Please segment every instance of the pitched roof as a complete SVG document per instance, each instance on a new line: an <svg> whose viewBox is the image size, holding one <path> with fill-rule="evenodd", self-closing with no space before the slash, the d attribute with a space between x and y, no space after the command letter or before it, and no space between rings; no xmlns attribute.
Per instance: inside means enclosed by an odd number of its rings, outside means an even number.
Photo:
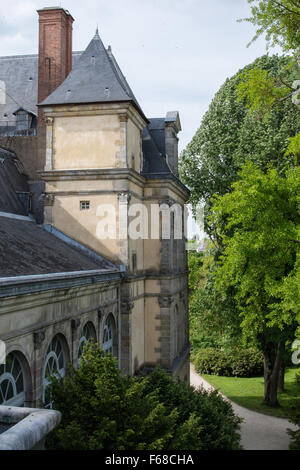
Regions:
<svg viewBox="0 0 300 470"><path fill-rule="evenodd" d="M9 218L0 216L0 277L25 276L30 275L85 271L104 269L118 269L113 265L104 259L95 260L90 258L50 233L43 228L30 221Z"/></svg>
<svg viewBox="0 0 300 470"><path fill-rule="evenodd" d="M149 130L149 127L147 127L143 130L142 137L142 148L144 157L143 162L142 175L146 175L163 174L170 174L171 171L166 161L164 154L160 152Z"/></svg>
<svg viewBox="0 0 300 470"><path fill-rule="evenodd" d="M18 193L29 193L27 178L24 172L23 167L16 154L0 146L0 269L0 277L25 276L29 275L84 271L104 269L117 270L114 265L100 256L91 252L86 248L78 243L71 240L62 234L58 235L51 233L31 220L18 197Z"/></svg>
<svg viewBox="0 0 300 470"><path fill-rule="evenodd" d="M152 137L154 140L159 150L163 155L166 153L165 146L165 118L152 118L148 120L150 121L150 123L148 127Z"/></svg>
<svg viewBox="0 0 300 470"><path fill-rule="evenodd" d="M140 107L137 101L111 52L106 50L100 37L97 30L95 35L84 52L82 54L69 75L61 85L39 105L71 104L113 102L133 102L140 112L142 112Z"/></svg>
<svg viewBox="0 0 300 470"><path fill-rule="evenodd" d="M21 215L27 215L25 209L22 205L17 195L17 192L29 192L26 176L24 174L23 166L17 156L12 152L0 147L0 212L6 212Z"/></svg>
<svg viewBox="0 0 300 470"><path fill-rule="evenodd" d="M0 94L4 99L0 101L0 126L5 124L8 121L15 121L14 113L16 109L21 107L34 114L37 115L38 80L38 55L34 54L32 55L12 56L0 57ZM73 66L80 56L82 52L73 52ZM3 117L6 113L7 118Z"/></svg>

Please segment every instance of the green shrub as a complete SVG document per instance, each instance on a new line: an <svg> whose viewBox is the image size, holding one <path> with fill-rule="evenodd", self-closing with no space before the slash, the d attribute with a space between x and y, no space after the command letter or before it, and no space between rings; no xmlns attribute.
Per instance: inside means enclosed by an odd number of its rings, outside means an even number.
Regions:
<svg viewBox="0 0 300 470"><path fill-rule="evenodd" d="M291 412L291 416L290 420L293 424L298 425L298 430L294 431L290 430L288 430L288 432L291 438L290 449L293 450L300 450L300 399L296 404L292 406ZM296 383L299 387L299 392L300 390L300 373L299 373L297 374L296 375Z"/></svg>
<svg viewBox="0 0 300 470"><path fill-rule="evenodd" d="M62 411L62 423L48 436L46 445L48 449L67 450L180 450L240 449L239 425L241 420L234 415L232 407L215 392L209 393L203 390L196 391L186 383L177 383L161 369L157 369L148 375L137 377L125 377L118 368L117 363L110 355L106 357L98 345L88 345L83 354L78 371L71 367L67 376L62 379L52 378L50 388L51 397L54 408Z"/></svg>
<svg viewBox="0 0 300 470"><path fill-rule="evenodd" d="M200 349L196 356L195 363L195 369L200 373L216 375L227 375L231 373L231 367L228 358L224 352L220 350L212 348L208 348L204 349Z"/></svg>
<svg viewBox="0 0 300 470"><path fill-rule="evenodd" d="M288 432L291 438L290 449L293 450L300 450L300 400L292 407L291 412L291 417L290 422L298 426L298 429L295 431L289 429ZM299 378L299 374L298 377L296 378Z"/></svg>
<svg viewBox="0 0 300 470"><path fill-rule="evenodd" d="M194 361L195 367L198 373L232 377L253 377L263 375L263 358L261 353L251 349L238 349L224 350L209 348L199 350Z"/></svg>

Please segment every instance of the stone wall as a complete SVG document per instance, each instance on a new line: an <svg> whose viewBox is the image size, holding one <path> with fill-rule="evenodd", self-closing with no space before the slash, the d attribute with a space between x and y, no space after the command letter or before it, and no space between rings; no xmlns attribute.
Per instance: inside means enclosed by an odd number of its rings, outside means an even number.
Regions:
<svg viewBox="0 0 300 470"><path fill-rule="evenodd" d="M87 286L75 287L64 289L58 289L32 294L1 298L0 311L0 339L5 342L7 354L15 353L21 363L25 376L26 387L25 406L41 406L43 394L43 379L45 362L50 345L54 337L59 336L63 348L66 366L69 362L76 367L78 363L79 342L83 335L83 329L87 324L91 325L94 339L100 344L102 343L105 321L111 314L114 325L114 355L120 359L120 351L118 334L120 321L120 286L119 281L111 281Z"/></svg>
<svg viewBox="0 0 300 470"><path fill-rule="evenodd" d="M43 170L45 165L45 127L40 127L36 136L22 136L4 137L0 137L0 145L15 152L22 163L29 180L41 180L38 172Z"/></svg>

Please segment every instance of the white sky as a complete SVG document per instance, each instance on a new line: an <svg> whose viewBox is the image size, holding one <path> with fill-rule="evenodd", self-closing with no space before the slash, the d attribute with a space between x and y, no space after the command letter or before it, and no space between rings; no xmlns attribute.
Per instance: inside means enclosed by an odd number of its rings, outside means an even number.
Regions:
<svg viewBox="0 0 300 470"><path fill-rule="evenodd" d="M75 19L73 35L73 50L84 50L93 36L98 23L100 36L106 46L111 45L114 54L147 117L162 117L170 110L179 110L183 129L180 135L180 151L190 141L200 124L201 119L213 97L226 78L234 74L241 68L266 52L265 43L263 37L249 48L245 47L255 33L253 25L246 23L237 23L236 19L250 16L250 7L246 0L62 0L61 6L69 10ZM0 0L0 55L14 55L38 52L38 17L36 9L60 4L59 0Z"/></svg>

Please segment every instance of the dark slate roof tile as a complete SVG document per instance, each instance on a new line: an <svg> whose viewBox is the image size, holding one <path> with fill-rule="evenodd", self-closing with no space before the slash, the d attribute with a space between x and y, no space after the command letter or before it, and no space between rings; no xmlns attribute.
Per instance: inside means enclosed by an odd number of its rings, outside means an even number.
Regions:
<svg viewBox="0 0 300 470"><path fill-rule="evenodd" d="M22 215L27 215L24 208L17 197L17 192L29 192L27 181L22 164L15 154L1 147L0 148L0 211Z"/></svg>
<svg viewBox="0 0 300 470"><path fill-rule="evenodd" d="M159 150L150 132L148 126L143 130L142 137L142 143L143 157L144 155L142 174L167 174L172 173L167 163L164 155Z"/></svg>
<svg viewBox="0 0 300 470"><path fill-rule="evenodd" d="M33 222L7 218L0 215L0 277L7 277L57 273L106 269L110 270L113 268L117 270L108 260L96 261L83 254L48 232L41 226L37 225Z"/></svg>
<svg viewBox="0 0 300 470"><path fill-rule="evenodd" d="M5 103L0 101L0 127L6 125L7 121L14 123L15 117L13 114L17 108L23 108L36 115L37 115L38 78L38 55L34 54L32 55L12 56L0 57L0 88L3 88L5 82L5 88L4 92L5 98ZM75 65L82 52L73 52L73 65ZM7 113L7 119L3 116ZM0 95L4 93L0 91Z"/></svg>
<svg viewBox="0 0 300 470"><path fill-rule="evenodd" d="M161 152L164 156L166 152L165 147L165 118L153 118L149 119L149 123L150 122L148 127L151 134L160 152Z"/></svg>
<svg viewBox="0 0 300 470"><path fill-rule="evenodd" d="M88 103L117 102L125 102L132 101L139 111L143 114L139 105L115 60L111 53L106 50L98 33L96 34L78 60L69 75L61 85L39 105L73 104Z"/></svg>

